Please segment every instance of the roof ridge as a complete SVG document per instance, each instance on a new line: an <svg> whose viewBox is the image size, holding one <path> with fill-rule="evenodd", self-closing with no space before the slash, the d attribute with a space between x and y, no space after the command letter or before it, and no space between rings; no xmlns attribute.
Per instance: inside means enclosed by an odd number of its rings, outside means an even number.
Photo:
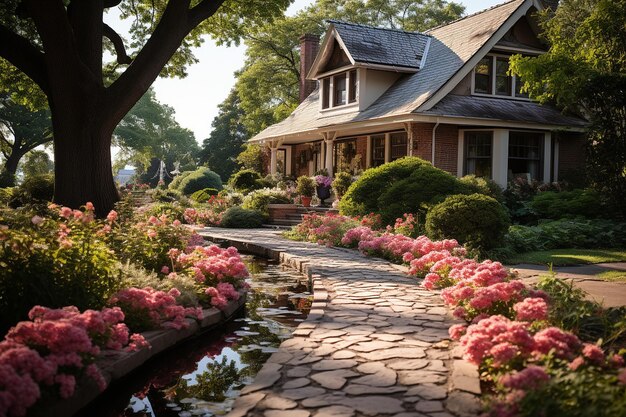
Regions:
<svg viewBox="0 0 626 417"><path fill-rule="evenodd" d="M428 29L424 34L430 35L430 31L431 32L437 29L451 25L469 18L491 11L495 9L509 4L520 0L509 0L504 2L476 12L462 17L453 21L443 24L438 25L434 27Z"/></svg>
<svg viewBox="0 0 626 417"><path fill-rule="evenodd" d="M381 30L386 31L391 31L403 33L420 35L427 36L432 36L426 33L415 31L410 31L394 28L381 27L377 26L349 22L337 19L325 19L326 22L331 23L337 23L350 26L362 27L364 28Z"/></svg>

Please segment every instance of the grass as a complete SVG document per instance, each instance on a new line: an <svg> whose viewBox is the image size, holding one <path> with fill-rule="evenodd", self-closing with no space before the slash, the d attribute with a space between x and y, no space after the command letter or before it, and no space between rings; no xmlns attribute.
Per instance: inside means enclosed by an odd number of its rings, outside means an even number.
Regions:
<svg viewBox="0 0 626 417"><path fill-rule="evenodd" d="M556 266L602 263L607 262L622 262L626 261L626 249L622 248L615 248L613 249L559 249L543 251L528 252L514 255L506 259L506 263L512 265L521 263L536 264L542 265L551 263Z"/></svg>
<svg viewBox="0 0 626 417"><path fill-rule="evenodd" d="M596 277L600 279L605 281L620 282L626 282L626 271L612 270L611 271L607 271L597 274Z"/></svg>

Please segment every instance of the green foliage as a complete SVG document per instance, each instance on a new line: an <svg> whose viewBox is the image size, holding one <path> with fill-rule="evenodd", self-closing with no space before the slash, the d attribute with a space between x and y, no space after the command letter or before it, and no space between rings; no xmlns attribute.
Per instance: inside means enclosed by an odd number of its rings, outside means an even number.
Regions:
<svg viewBox="0 0 626 417"><path fill-rule="evenodd" d="M588 135L588 176L595 188L607 195L616 212L626 215L626 205L620 204L626 192L626 134L623 128L626 124L626 38L623 33L626 22L626 3L622 0L570 0L561 2L554 15L543 14L542 28L544 37L550 45L550 52L534 57L513 56L511 60L511 71L523 78L525 89L531 97L541 102L556 102L559 107L586 115L591 123Z"/></svg>
<svg viewBox="0 0 626 417"><path fill-rule="evenodd" d="M568 281L558 278L553 274L542 277L537 286L548 294L550 302L549 319L551 324L576 334L585 342L595 343L601 338L606 348L626 341L626 307L604 309L599 303L589 300L585 291L575 287L573 281Z"/></svg>
<svg viewBox="0 0 626 417"><path fill-rule="evenodd" d="M103 306L110 295L118 288L119 282L115 269L116 256L108 247L100 231L102 225L92 220L93 214L84 213L84 219L75 219L72 214L69 219L60 218L57 213L48 212L45 216L37 216L32 210L5 210L0 213L0 223L9 227L0 231L0 333L4 334L8 327L27 318L28 311L35 305L43 305L54 309L73 304L82 310L89 308L97 309Z"/></svg>
<svg viewBox="0 0 626 417"><path fill-rule="evenodd" d="M353 178L351 174L347 172L338 172L333 180L332 187L338 199L341 199L344 194L345 194L352 183L353 182Z"/></svg>
<svg viewBox="0 0 626 417"><path fill-rule="evenodd" d="M164 215L172 221L177 220L183 222L184 220L184 214L185 210L188 206L175 202L169 203L165 202L163 203L157 203L147 206L144 214L149 217L152 216L159 218Z"/></svg>
<svg viewBox="0 0 626 417"><path fill-rule="evenodd" d="M600 219L563 219L554 221L543 222L535 226L514 225L510 227L506 239L506 245L514 252L525 252L563 248L587 248L591 249L603 247L626 247L626 223Z"/></svg>
<svg viewBox="0 0 626 417"><path fill-rule="evenodd" d="M264 223L265 217L262 212L255 210L250 210L239 207L230 207L223 215L220 226L228 228L258 228Z"/></svg>
<svg viewBox="0 0 626 417"><path fill-rule="evenodd" d="M218 106L219 110L218 114L211 123L212 129L209 137L204 140L199 156L201 164L205 164L218 174L223 178L229 178L237 168L236 156L240 153L245 142L248 137L248 134L241 121L243 112L239 104L239 98L236 90L232 89L228 97Z"/></svg>
<svg viewBox="0 0 626 417"><path fill-rule="evenodd" d="M52 174L54 169L54 163L46 152L42 150L32 150L26 154L23 162L21 166L21 169L25 178L27 179L31 177L49 174Z"/></svg>
<svg viewBox="0 0 626 417"><path fill-rule="evenodd" d="M308 176L303 176L297 177L296 193L301 196L311 197L315 194L316 188L315 180Z"/></svg>
<svg viewBox="0 0 626 417"><path fill-rule="evenodd" d="M243 169L233 174L229 181L229 183L233 188L236 191L244 193L257 189L264 188L260 182L262 177L257 171L250 169Z"/></svg>
<svg viewBox="0 0 626 417"><path fill-rule="evenodd" d="M262 174L266 172L266 168L265 164L266 158L266 152L264 148L260 145L256 144L244 144L244 150L238 155L236 159L238 163L243 169L252 170Z"/></svg>
<svg viewBox="0 0 626 417"><path fill-rule="evenodd" d="M500 245L510 224L508 215L504 207L493 198L482 194L473 194L469 195L454 195L447 198L441 203L435 206L427 213L425 226L428 236L434 239L440 239L444 238L455 239L471 248L485 251Z"/></svg>
<svg viewBox="0 0 626 417"><path fill-rule="evenodd" d="M205 189L194 192L190 197L194 202L201 203L205 203L210 200L212 196L217 196L219 192L217 189L213 188L205 188Z"/></svg>
<svg viewBox="0 0 626 417"><path fill-rule="evenodd" d="M198 168L197 170L192 172L187 175L178 183L176 188L170 187L172 189L176 189L185 195L190 195L197 191L207 188L214 188L218 190L222 190L222 183L219 175L207 168Z"/></svg>
<svg viewBox="0 0 626 417"><path fill-rule="evenodd" d="M364 215L372 212L381 214L383 222L392 225L396 218L401 218L404 213L414 213L424 216L429 207L440 202L448 195L473 192L473 190L450 174L435 167L423 160L415 157L407 157L377 167L366 170L360 178L350 186L347 192L340 201L340 209L342 214L349 215Z"/></svg>
<svg viewBox="0 0 626 417"><path fill-rule="evenodd" d="M459 179L461 182L467 185L476 192L492 197L504 205L505 200L502 188L493 180L488 178L478 177L474 175L467 175Z"/></svg>
<svg viewBox="0 0 626 417"><path fill-rule="evenodd" d="M179 174L176 176L174 178L170 183L168 186L168 189L173 190L179 190L181 182L188 176L192 174L195 171L192 170L188 171L184 171Z"/></svg>
<svg viewBox="0 0 626 417"><path fill-rule="evenodd" d="M49 174L32 176L24 180L24 181L16 190L13 194L9 204L11 207L15 208L31 204L40 204L48 202L52 200L54 191L54 177Z"/></svg>
<svg viewBox="0 0 626 417"><path fill-rule="evenodd" d="M531 203L531 207L539 218L550 219L556 219L581 216L589 218L602 217L604 211L600 209L601 197L599 193L593 190L583 190L579 189L577 190L558 192L544 192L539 194L534 197Z"/></svg>
<svg viewBox="0 0 626 417"><path fill-rule="evenodd" d="M150 195L154 201L161 202L171 203L176 202L186 203L186 198L186 197L182 195L179 191L171 189L163 189L157 188L152 190ZM188 205L184 204L182 205Z"/></svg>
<svg viewBox="0 0 626 417"><path fill-rule="evenodd" d="M516 223L527 224L536 222L536 214L532 208L531 203L534 197L540 193L551 191L564 191L566 185L559 183L555 183L545 184L538 181L528 181L522 178L518 178L509 183L507 189L503 191L505 204L511 216L512 221Z"/></svg>
<svg viewBox="0 0 626 417"><path fill-rule="evenodd" d="M286 204L292 202L286 192L278 189L261 189L253 191L247 195L244 199L242 207L249 210L255 210L260 212L267 216L269 213L268 204Z"/></svg>

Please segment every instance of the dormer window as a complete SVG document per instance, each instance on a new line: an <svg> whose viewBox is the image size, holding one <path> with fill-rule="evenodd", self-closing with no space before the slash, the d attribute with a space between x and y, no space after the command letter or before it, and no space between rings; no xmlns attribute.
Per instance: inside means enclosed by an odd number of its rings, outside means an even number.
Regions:
<svg viewBox="0 0 626 417"><path fill-rule="evenodd" d="M357 102L358 92L358 72L356 69L338 73L321 79L321 83L322 97L321 101L322 105L322 109L336 108Z"/></svg>
<svg viewBox="0 0 626 417"><path fill-rule="evenodd" d="M509 56L505 55L487 55L485 58L481 59L474 69L472 88L472 94L515 98L522 99L528 99L527 95L521 92L522 81L515 76L508 75L509 65Z"/></svg>

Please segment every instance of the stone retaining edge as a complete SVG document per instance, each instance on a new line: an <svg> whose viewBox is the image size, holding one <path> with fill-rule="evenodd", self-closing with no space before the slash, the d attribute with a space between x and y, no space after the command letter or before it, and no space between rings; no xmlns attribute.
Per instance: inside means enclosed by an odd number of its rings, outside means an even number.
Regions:
<svg viewBox="0 0 626 417"><path fill-rule="evenodd" d="M307 276L311 285L314 298L309 315L305 321L300 323L293 333L293 337L309 335L311 325L322 320L329 297L328 293L322 281L324 275L315 273L315 269L307 258L293 255L283 251L278 251L253 242L209 235L205 231L204 238L216 244L232 246L239 250L279 261L283 264L295 269ZM478 414L473 412L475 407L476 399L481 393L480 379L477 366L471 364L462 358L462 350L457 344L451 352L452 360L450 364L451 371L446 404L447 410L459 416L470 416ZM238 398L233 409L226 417L239 417L244 416L258 404L266 395L259 393L252 393ZM401 272L408 272L406 266L389 263ZM351 251L350 249L340 248L334 248L344 251ZM271 356L266 363L272 363ZM265 364L259 373L266 369Z"/></svg>
<svg viewBox="0 0 626 417"><path fill-rule="evenodd" d="M141 333L150 344L152 348L131 352L104 350L102 356L95 362L107 382L107 390L111 383L119 380L132 372L154 357L168 350L198 334L211 330L229 321L240 310L245 306L246 296L245 291L240 291L241 297L237 300L231 300L223 311L215 308L203 309L203 319L199 321L190 318L186 319L189 325L186 329L177 330L173 329L153 330ZM74 395L68 399L63 399L47 402L37 403L36 408L43 411L46 417L64 417L73 416L103 393L90 378L84 377L78 381Z"/></svg>

